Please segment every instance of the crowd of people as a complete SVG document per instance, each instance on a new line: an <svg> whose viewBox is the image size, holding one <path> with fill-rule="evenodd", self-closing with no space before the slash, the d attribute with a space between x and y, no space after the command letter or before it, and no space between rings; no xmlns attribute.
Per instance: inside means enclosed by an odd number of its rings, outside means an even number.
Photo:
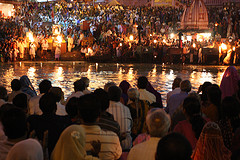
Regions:
<svg viewBox="0 0 240 160"><path fill-rule="evenodd" d="M40 3L30 2L25 2L15 8L15 16L8 19L0 19L1 29L0 40L1 38L0 50L1 62L31 59L31 60L38 59L59 59L61 56L61 44L67 42L67 52L75 50L82 54L82 57L87 59L92 56L103 57L108 57L123 61L127 59L144 61L147 55L149 61L157 60L161 62L169 61L168 49L180 47L177 32L177 30L180 26L181 17L184 10L171 7L135 7L118 5L114 6L96 4L92 5L77 3L53 2ZM213 36L227 38L232 38L233 42L237 41L239 34L239 18L240 10L237 8L221 9L223 8L208 8L209 22L209 27L213 29ZM216 44L217 37L212 40L205 42L197 42L194 40L187 42L185 46L192 47L194 42L198 44L195 48L197 54L202 47ZM57 33L61 38L61 42L57 37L52 25L59 25L60 27ZM189 63L197 62L202 58L197 58ZM181 57L182 61L185 61L185 57ZM175 33L175 38L172 37L172 33ZM30 38L28 33L32 34ZM218 49L218 45L214 46ZM191 56L187 56L189 60Z"/></svg>
<svg viewBox="0 0 240 160"><path fill-rule="evenodd" d="M138 77L137 88L132 88L130 84L125 80L118 85L113 82L109 82L105 84L104 88L99 88L93 91L88 90L89 80L86 76L75 81L73 85L74 91L66 100L64 94L60 87L52 86L51 81L46 79L41 81L39 85L39 93L38 95L27 76L23 76L19 79L14 79L10 82L12 91L7 91L3 85L0 89L0 160L18 160L22 159L35 160L80 160L98 159L143 160L171 160L175 159L182 160L201 160L210 159L222 160L239 159L240 155L240 143L239 139L240 135L240 77L235 67L231 66L226 69L220 85L205 82L199 88L197 93L191 92L192 87L189 80L183 80L179 77L175 78L172 85L172 90L167 93L167 106L162 105L161 94L154 89L151 84L145 76Z"/></svg>

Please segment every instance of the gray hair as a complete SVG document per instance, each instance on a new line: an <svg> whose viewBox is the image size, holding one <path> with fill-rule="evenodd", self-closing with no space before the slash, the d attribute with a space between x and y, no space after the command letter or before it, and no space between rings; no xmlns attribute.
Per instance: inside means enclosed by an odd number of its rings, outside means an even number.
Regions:
<svg viewBox="0 0 240 160"><path fill-rule="evenodd" d="M155 109L154 107L154 111L150 110L146 118L146 122L148 129L149 132L151 137L162 137L167 134L170 127L171 122L170 117L163 109Z"/></svg>
<svg viewBox="0 0 240 160"><path fill-rule="evenodd" d="M139 89L134 88L130 88L127 93L130 100L131 99L139 99L140 94L138 90Z"/></svg>

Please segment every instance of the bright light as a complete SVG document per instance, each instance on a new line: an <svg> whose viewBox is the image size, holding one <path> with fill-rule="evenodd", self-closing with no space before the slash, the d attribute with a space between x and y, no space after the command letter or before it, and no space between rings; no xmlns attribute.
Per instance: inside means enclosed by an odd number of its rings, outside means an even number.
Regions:
<svg viewBox="0 0 240 160"><path fill-rule="evenodd" d="M152 36L152 34L149 35Z"/></svg>
<svg viewBox="0 0 240 160"><path fill-rule="evenodd" d="M134 39L133 35L130 35L129 40L132 41L133 41L133 37Z"/></svg>
<svg viewBox="0 0 240 160"><path fill-rule="evenodd" d="M196 44L194 42L193 44L193 48L196 48Z"/></svg>
<svg viewBox="0 0 240 160"><path fill-rule="evenodd" d="M8 11L8 16L11 17L12 15L11 11Z"/></svg>
<svg viewBox="0 0 240 160"><path fill-rule="evenodd" d="M163 39L163 42L166 43L166 41L167 40Z"/></svg>
<svg viewBox="0 0 240 160"><path fill-rule="evenodd" d="M122 46L122 43L118 44L121 46Z"/></svg>
<svg viewBox="0 0 240 160"><path fill-rule="evenodd" d="M157 43L157 40L154 40L154 43Z"/></svg>
<svg viewBox="0 0 240 160"><path fill-rule="evenodd" d="M227 50L227 45L223 43L221 45L221 49L223 50Z"/></svg>
<svg viewBox="0 0 240 160"><path fill-rule="evenodd" d="M62 43L62 38L59 34L57 37L57 41L58 43Z"/></svg>
<svg viewBox="0 0 240 160"><path fill-rule="evenodd" d="M172 39L174 38L174 34L172 32L170 35L171 40Z"/></svg>
<svg viewBox="0 0 240 160"><path fill-rule="evenodd" d="M233 47L233 51L237 50L235 49L237 48Z"/></svg>
<svg viewBox="0 0 240 160"><path fill-rule="evenodd" d="M197 41L200 41L201 42L205 39L206 40L210 39L211 35L211 33L201 33L197 34Z"/></svg>
<svg viewBox="0 0 240 160"><path fill-rule="evenodd" d="M218 25L218 23L215 23L216 28Z"/></svg>
<svg viewBox="0 0 240 160"><path fill-rule="evenodd" d="M30 42L34 42L34 40L32 32L28 32L28 34L27 34Z"/></svg>
<svg viewBox="0 0 240 160"><path fill-rule="evenodd" d="M191 41L192 40L192 36L187 36L187 41Z"/></svg>

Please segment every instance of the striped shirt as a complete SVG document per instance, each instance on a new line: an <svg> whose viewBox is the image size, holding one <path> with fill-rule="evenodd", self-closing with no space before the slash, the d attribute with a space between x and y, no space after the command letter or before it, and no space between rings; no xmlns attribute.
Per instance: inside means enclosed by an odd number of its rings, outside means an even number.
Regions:
<svg viewBox="0 0 240 160"><path fill-rule="evenodd" d="M118 122L120 126L120 133L126 133L126 139L122 141L121 142L121 143L123 150L130 149L132 146L131 130L132 126L132 119L129 108L122 104L123 103L118 102L110 101L108 110L107 111L113 115L114 119L114 120Z"/></svg>
<svg viewBox="0 0 240 160"><path fill-rule="evenodd" d="M95 141L99 140L101 143L101 149L99 153L99 158L102 160L112 160L119 159L122 153L122 149L120 144L118 136L113 132L109 131L105 131L101 129L98 125L79 125L81 126L85 129L86 139L86 143L85 150L87 151L91 151L92 147L91 142L95 140Z"/></svg>

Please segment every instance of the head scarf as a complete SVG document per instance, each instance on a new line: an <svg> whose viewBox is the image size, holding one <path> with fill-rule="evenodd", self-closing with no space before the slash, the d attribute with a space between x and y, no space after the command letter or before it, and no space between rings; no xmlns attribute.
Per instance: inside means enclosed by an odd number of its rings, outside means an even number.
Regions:
<svg viewBox="0 0 240 160"><path fill-rule="evenodd" d="M131 86L126 80L124 80L120 83L119 87L122 89L122 93L127 94L128 89L132 87Z"/></svg>
<svg viewBox="0 0 240 160"><path fill-rule="evenodd" d="M32 97L36 96L37 95L35 90L33 86L32 85L32 84L29 79L29 78L25 75L21 77L20 80L21 86L21 90L25 93L31 96Z"/></svg>
<svg viewBox="0 0 240 160"><path fill-rule="evenodd" d="M86 152L84 148L85 146L85 134L84 130L81 126L77 125L71 125L63 131L52 153L52 155L51 160L84 160L86 156Z"/></svg>
<svg viewBox="0 0 240 160"><path fill-rule="evenodd" d="M195 160L230 160L231 158L231 151L230 151L225 147L222 136L221 131L218 125L214 122L210 122L206 123L199 138L194 152L192 155L192 159Z"/></svg>
<svg viewBox="0 0 240 160"><path fill-rule="evenodd" d="M24 140L17 143L12 147L7 156L6 160L42 160L44 159L43 155L43 151L41 146L39 142L37 140L33 139L26 139L28 140Z"/></svg>
<svg viewBox="0 0 240 160"><path fill-rule="evenodd" d="M237 92L238 90L238 80L240 80L240 78L236 69L234 66L229 66L225 71L225 72L222 78L221 85L220 83L220 88L222 92L222 99L226 97L227 96L231 96Z"/></svg>
<svg viewBox="0 0 240 160"><path fill-rule="evenodd" d="M161 94L157 91L156 91L150 83L149 81L146 88L146 90L150 92L156 96L156 102L160 104L161 108L163 105L162 106L162 101Z"/></svg>

